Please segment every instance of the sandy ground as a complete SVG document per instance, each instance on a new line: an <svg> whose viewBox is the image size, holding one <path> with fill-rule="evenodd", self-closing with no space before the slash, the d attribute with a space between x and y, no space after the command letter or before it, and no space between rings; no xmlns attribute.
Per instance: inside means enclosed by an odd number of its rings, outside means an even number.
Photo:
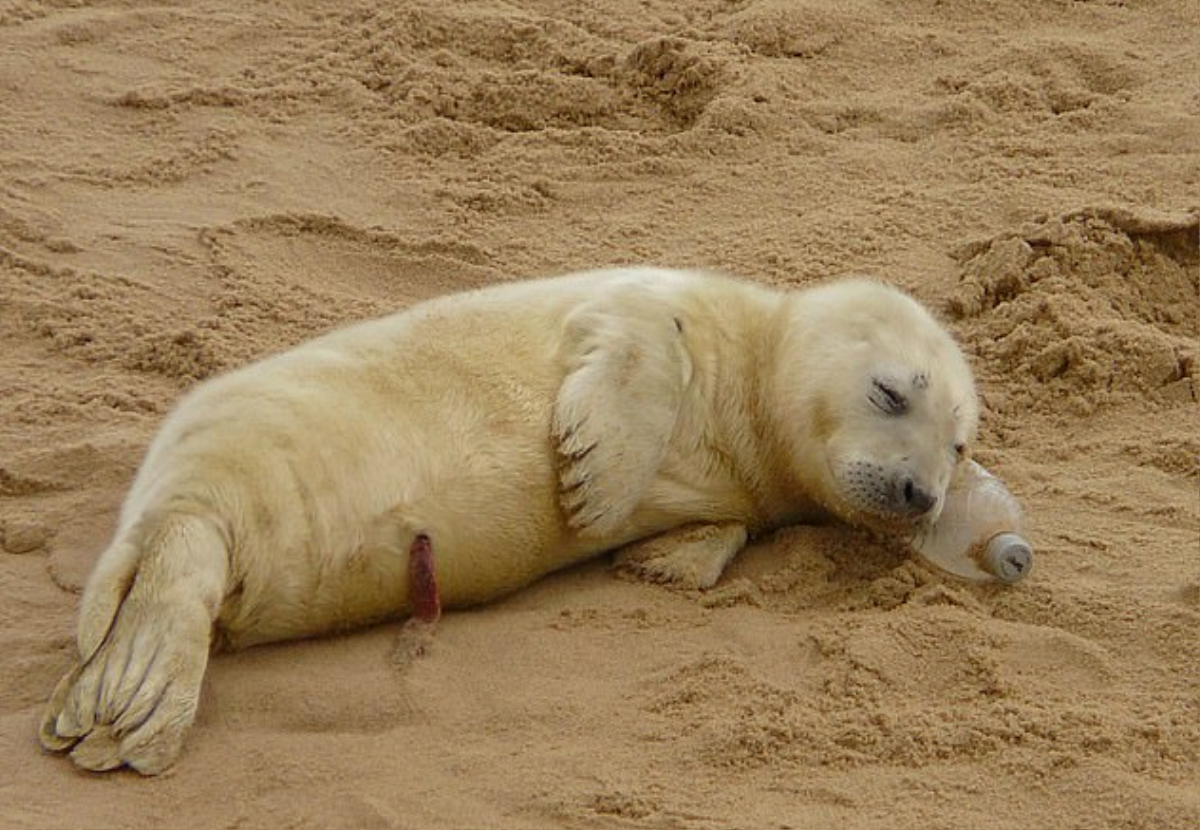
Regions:
<svg viewBox="0 0 1200 830"><path fill-rule="evenodd" d="M881 0L603 0L460 2L49 2L0 3L0 763L0 826L63 827L1165 828L1200 827L1200 242L1200 7L1194 1ZM911 290L948 320L975 364L986 405L978 457L1007 480L1025 504L1039 558L1032 578L1011 590L960 585L911 562L903 550L842 527L788 529L753 545L714 592L695 596L619 580L602 561L548 579L507 601L445 618L431 654L403 673L388 662L397 627L216 657L184 756L168 777L88 776L36 746L38 708L70 661L76 595L147 441L174 400L195 381L335 326L459 288L628 261L711 266L775 285L803 285L846 272L872 272Z"/></svg>

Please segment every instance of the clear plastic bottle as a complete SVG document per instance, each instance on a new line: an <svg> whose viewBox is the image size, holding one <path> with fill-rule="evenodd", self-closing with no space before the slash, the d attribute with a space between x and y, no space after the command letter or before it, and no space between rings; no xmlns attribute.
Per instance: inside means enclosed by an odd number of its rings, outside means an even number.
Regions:
<svg viewBox="0 0 1200 830"><path fill-rule="evenodd" d="M1024 538L1021 511L1015 498L1000 480L973 460L961 464L948 488L943 509L936 522L919 532L911 542L912 547L930 564L951 574L974 581L996 581L1015 583L1028 575L1032 568L1033 556L1032 545Z"/></svg>

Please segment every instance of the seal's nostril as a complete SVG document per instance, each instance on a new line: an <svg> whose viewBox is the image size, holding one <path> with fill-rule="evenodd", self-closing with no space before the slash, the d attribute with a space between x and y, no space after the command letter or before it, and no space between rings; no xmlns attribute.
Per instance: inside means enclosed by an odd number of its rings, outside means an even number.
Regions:
<svg viewBox="0 0 1200 830"><path fill-rule="evenodd" d="M904 476L901 480L899 489L900 497L900 508L902 512L915 516L923 515L933 508L936 503L936 498L919 486L911 476Z"/></svg>

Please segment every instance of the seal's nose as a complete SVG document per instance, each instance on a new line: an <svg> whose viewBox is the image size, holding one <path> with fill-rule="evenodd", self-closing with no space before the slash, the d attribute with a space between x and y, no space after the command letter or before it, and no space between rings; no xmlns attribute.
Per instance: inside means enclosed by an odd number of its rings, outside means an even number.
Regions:
<svg viewBox="0 0 1200 830"><path fill-rule="evenodd" d="M906 474L897 477L894 501L898 512L913 517L921 516L929 512L936 504L937 498L918 483L913 476Z"/></svg>

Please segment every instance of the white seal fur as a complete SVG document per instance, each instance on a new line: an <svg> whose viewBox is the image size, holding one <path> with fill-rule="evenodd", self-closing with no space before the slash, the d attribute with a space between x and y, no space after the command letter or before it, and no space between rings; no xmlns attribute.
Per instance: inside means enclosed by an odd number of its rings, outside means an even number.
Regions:
<svg viewBox="0 0 1200 830"><path fill-rule="evenodd" d="M786 293L709 274L643 268L592 272L444 297L391 316L335 332L196 387L164 422L125 501L115 537L95 566L83 596L78 631L79 660L54 692L41 727L42 744L95 771L126 765L152 775L175 761L194 714L212 643L239 646L323 633L407 613L406 554L418 532L430 536L442 602L451 607L479 603L517 589L551 571L637 540L658 537L627 562L649 577L701 589L712 585L748 537L783 525L832 515L851 522L888 524L936 514L953 468L975 432L978 408L970 370L951 338L917 302L883 284L857 279Z"/></svg>

